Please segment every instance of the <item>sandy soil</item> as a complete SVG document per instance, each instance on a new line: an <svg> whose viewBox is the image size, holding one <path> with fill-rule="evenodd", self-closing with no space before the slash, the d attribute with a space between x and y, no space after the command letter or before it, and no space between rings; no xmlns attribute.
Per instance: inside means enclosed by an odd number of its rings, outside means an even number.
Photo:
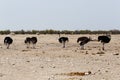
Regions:
<svg viewBox="0 0 120 80"><path fill-rule="evenodd" d="M94 39L98 39L97 38L98 35L61 35L69 37L69 41L66 45L66 48L63 49L61 44L58 41L58 35L12 35L11 37L13 38L14 42L10 47L10 49L6 49L6 47L3 43L3 40L6 35L0 35L0 80L120 80L120 44L120 35L112 35L112 39L110 43L105 45L105 51L101 50L102 45L101 43L96 41L90 42L89 43L85 45L85 50L81 50L78 43L76 43L76 39L81 36L90 36ZM24 40L26 36L37 36L38 40L38 42L36 46L36 49L27 49L25 43L24 45Z"/></svg>

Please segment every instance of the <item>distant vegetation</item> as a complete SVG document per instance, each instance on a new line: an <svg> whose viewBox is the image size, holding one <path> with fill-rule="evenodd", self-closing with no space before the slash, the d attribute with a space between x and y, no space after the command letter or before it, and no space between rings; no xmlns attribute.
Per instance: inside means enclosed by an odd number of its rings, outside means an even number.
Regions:
<svg viewBox="0 0 120 80"><path fill-rule="evenodd" d="M51 30L38 30L24 31L26 30L12 31L8 30L0 31L0 34L8 34L12 33L17 34L104 34L109 33L116 34L120 34L120 30L111 30L107 31L101 30L96 31L86 30L78 30L72 31L66 30L58 31L60 30L55 30L49 29Z"/></svg>

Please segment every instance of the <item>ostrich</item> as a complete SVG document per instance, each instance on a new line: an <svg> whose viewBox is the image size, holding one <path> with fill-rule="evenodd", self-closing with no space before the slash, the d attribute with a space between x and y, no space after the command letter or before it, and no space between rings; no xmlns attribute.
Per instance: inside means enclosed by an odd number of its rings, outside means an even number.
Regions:
<svg viewBox="0 0 120 80"><path fill-rule="evenodd" d="M104 46L105 44L110 42L111 38L111 35L104 35L102 36L98 36L98 41L102 41L101 42L103 45L102 50L105 50Z"/></svg>
<svg viewBox="0 0 120 80"><path fill-rule="evenodd" d="M37 43L37 39L38 38L34 37L29 38L31 37L26 37L25 42L26 45L27 43L27 48L29 48L30 44L33 44L33 48L35 48L35 44Z"/></svg>
<svg viewBox="0 0 120 80"><path fill-rule="evenodd" d="M5 37L4 39L4 43L7 47L8 50L11 43L12 45L13 39L10 37Z"/></svg>
<svg viewBox="0 0 120 80"><path fill-rule="evenodd" d="M26 45L27 43L27 48L29 48L30 47L31 39L30 37L26 37L25 41L24 41Z"/></svg>
<svg viewBox="0 0 120 80"><path fill-rule="evenodd" d="M81 44L80 45L82 50L83 48L84 50L84 45L88 43L90 40L91 42L91 38L89 37L90 38L86 37L80 37L77 39L77 43ZM79 42L80 42L81 43L79 43Z"/></svg>
<svg viewBox="0 0 120 80"><path fill-rule="evenodd" d="M37 37L31 37L31 43L33 44L33 48L35 48L35 44L37 43Z"/></svg>
<svg viewBox="0 0 120 80"><path fill-rule="evenodd" d="M63 43L63 48L65 48L65 44L67 40L67 43L69 41L68 37L61 37L58 39L60 43Z"/></svg>

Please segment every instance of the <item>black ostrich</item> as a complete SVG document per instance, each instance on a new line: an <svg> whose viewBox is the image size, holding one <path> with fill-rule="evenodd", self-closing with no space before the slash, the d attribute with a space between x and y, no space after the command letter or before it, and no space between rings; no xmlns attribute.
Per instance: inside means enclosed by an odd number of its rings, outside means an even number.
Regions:
<svg viewBox="0 0 120 80"><path fill-rule="evenodd" d="M61 37L58 39L60 43L63 43L63 48L65 48L65 43L69 41L68 37Z"/></svg>
<svg viewBox="0 0 120 80"><path fill-rule="evenodd" d="M84 45L88 43L90 40L91 42L91 38L89 37L90 38L86 37L80 37L77 39L77 43L79 43L81 47L81 49L84 49Z"/></svg>
<svg viewBox="0 0 120 80"><path fill-rule="evenodd" d="M105 35L101 36L98 36L98 41L102 41L101 42L103 45L102 50L105 50L104 46L105 44L110 42L111 38L111 36L109 35Z"/></svg>
<svg viewBox="0 0 120 80"><path fill-rule="evenodd" d="M37 42L37 37L31 37L31 42L33 45L33 47L34 49Z"/></svg>
<svg viewBox="0 0 120 80"><path fill-rule="evenodd" d="M30 44L32 44L34 49L35 47L36 42L37 44L37 39L38 38L34 37L29 38L31 37L26 37L25 42L26 45L27 43L27 48L31 47L30 46Z"/></svg>
<svg viewBox="0 0 120 80"><path fill-rule="evenodd" d="M8 50L11 43L12 45L13 39L10 37L5 37L4 39L4 43L7 47Z"/></svg>
<svg viewBox="0 0 120 80"><path fill-rule="evenodd" d="M24 41L26 45L27 43L27 48L29 48L30 47L31 39L30 37L26 37L25 41Z"/></svg>

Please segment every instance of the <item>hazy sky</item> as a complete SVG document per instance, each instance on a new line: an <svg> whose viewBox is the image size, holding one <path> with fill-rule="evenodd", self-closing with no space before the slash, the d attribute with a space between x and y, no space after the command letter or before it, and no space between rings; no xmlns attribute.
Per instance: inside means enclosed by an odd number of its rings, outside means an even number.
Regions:
<svg viewBox="0 0 120 80"><path fill-rule="evenodd" d="M105 30L116 29L120 29L120 0L0 0L0 30L10 29L11 30L22 30L20 29L29 30L33 29L42 30L47 29L66 30L79 30L83 29L98 30Z"/></svg>

